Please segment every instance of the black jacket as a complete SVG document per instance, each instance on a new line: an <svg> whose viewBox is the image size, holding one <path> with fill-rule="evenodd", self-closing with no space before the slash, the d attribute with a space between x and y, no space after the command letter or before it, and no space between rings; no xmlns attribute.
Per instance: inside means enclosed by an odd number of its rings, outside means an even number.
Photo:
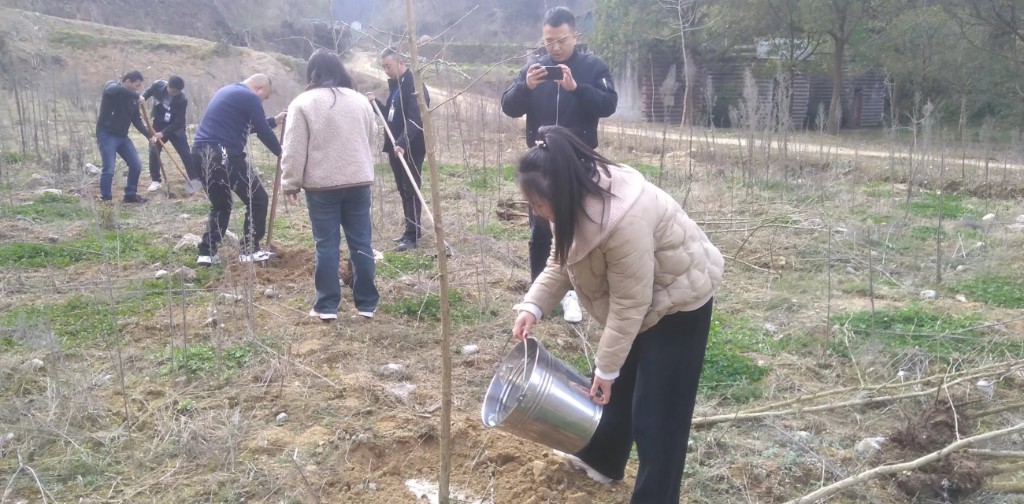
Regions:
<svg viewBox="0 0 1024 504"><path fill-rule="evenodd" d="M152 96L156 101L151 111L154 128L166 138L171 135L185 130L186 124L186 112L189 101L183 92L171 97L167 90L167 82L163 80L157 80L141 95L148 100Z"/></svg>
<svg viewBox="0 0 1024 504"><path fill-rule="evenodd" d="M597 148L597 128L599 119L614 114L617 104L617 95L608 67L595 56L580 53L577 49L565 63L569 67L578 88L570 93L553 81L542 81L533 91L526 86L526 73L531 64L524 66L515 80L503 94L501 102L502 110L506 115L516 118L526 115L527 146L533 147L537 131L541 126L558 125L571 129L580 139L593 148ZM557 65L546 54L537 63L546 66Z"/></svg>
<svg viewBox="0 0 1024 504"><path fill-rule="evenodd" d="M423 156L426 150L422 127L422 119L418 104L414 95L415 85L411 70L407 70L399 79L388 79L389 95L386 104L377 99L377 104L385 118L388 127L394 136L398 146L418 157ZM392 144L385 131L385 140L383 152L394 153ZM429 107L430 99L427 89L423 86L423 96L425 102ZM399 92L399 83L401 87Z"/></svg>
<svg viewBox="0 0 1024 504"><path fill-rule="evenodd" d="M139 95L116 81L108 81L105 86L102 97L96 128L97 135L100 131L119 136L128 136L129 125L134 125L136 129L149 139L148 129L142 120L138 103Z"/></svg>

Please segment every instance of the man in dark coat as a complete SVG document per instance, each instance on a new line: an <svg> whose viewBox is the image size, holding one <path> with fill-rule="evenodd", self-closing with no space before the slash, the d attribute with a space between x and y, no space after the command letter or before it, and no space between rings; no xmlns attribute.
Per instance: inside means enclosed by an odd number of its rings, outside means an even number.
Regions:
<svg viewBox="0 0 1024 504"><path fill-rule="evenodd" d="M381 54L381 64L388 78L389 92L387 104L377 100L373 92L366 94L369 99L376 102L377 106L385 116L386 124L395 138L395 144L392 143L386 132L383 151L389 155L389 162L396 180L397 186L402 203L405 223L405 233L394 241L399 242L396 251L403 251L415 248L422 233L421 222L421 202L416 193L421 183L421 171L426 151L422 125L421 111L416 100L414 78L403 57L390 47ZM410 170L412 178L407 173L401 162L403 156ZM429 107L429 94L424 86L424 101Z"/></svg>
<svg viewBox="0 0 1024 504"><path fill-rule="evenodd" d="M502 112L515 119L526 114L526 139L528 148L534 146L538 128L547 125L559 125L567 128L593 149L598 146L597 131L599 119L614 114L617 104L617 95L608 67L596 57L576 50L575 16L566 7L554 7L546 13L542 29L546 54L534 63L525 65L515 80L504 93L501 100ZM550 255L552 236L549 222L535 216L531 213L531 238L529 243L531 280L535 279L543 270ZM565 320L576 323L582 320L582 313L574 291L569 291L562 303Z"/></svg>
<svg viewBox="0 0 1024 504"><path fill-rule="evenodd" d="M142 94L143 100L153 98L152 118L155 135L150 139L149 162L152 182L147 191L152 192L159 190L162 186L161 163L160 155L162 148L161 140L164 144L169 142L175 149L181 159L189 180L185 185L185 189L190 195L201 188L200 176L193 171L186 129L186 113L189 101L183 92L185 85L184 80L178 76L172 76L167 80L157 80Z"/></svg>
<svg viewBox="0 0 1024 504"><path fill-rule="evenodd" d="M120 81L110 81L106 83L102 96L96 127L96 138L102 161L102 170L100 178L101 201L112 201L112 188L116 162L116 156L120 156L128 166L128 177L124 191L123 202L128 203L143 203L147 200L136 193L142 166L136 148L128 136L129 126L133 126L148 138L148 129L142 120L138 104L140 98L138 94L143 84L143 77L140 71L130 71L123 76Z"/></svg>

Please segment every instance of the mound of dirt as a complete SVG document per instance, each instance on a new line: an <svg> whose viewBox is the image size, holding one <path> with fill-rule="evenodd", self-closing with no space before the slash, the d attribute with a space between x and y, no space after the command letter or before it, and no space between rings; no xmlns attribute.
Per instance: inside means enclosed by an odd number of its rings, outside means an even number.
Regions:
<svg viewBox="0 0 1024 504"><path fill-rule="evenodd" d="M967 430L968 420L964 414L964 408L956 406L947 401L941 401L928 406L912 421L903 428L891 434L888 438L894 449L888 452L887 462L892 463L912 460L939 450L970 434ZM896 476L895 483L900 490L910 497L940 498L947 502L955 502L979 490L984 482L984 473L977 458L963 453L955 453L937 462L926 465L913 471L907 471Z"/></svg>

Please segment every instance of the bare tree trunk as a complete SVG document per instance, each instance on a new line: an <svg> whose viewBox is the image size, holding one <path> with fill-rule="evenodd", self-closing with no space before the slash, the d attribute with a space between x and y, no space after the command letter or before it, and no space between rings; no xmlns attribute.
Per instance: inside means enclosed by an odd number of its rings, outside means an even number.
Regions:
<svg viewBox="0 0 1024 504"><path fill-rule="evenodd" d="M828 116L827 121L827 132L830 134L838 134L840 124L841 108L842 79L844 60L845 46L846 42L845 38L840 36L833 36L835 48L833 55L833 87Z"/></svg>
<svg viewBox="0 0 1024 504"><path fill-rule="evenodd" d="M451 323L449 301L449 276L447 264L447 251L442 220L440 187L434 147L434 134L430 111L427 107L422 92L422 70L418 55L416 28L416 21L413 11L413 0L405 0L408 38L410 44L411 66L413 73L415 94L422 118L427 160L431 184L431 193L440 288L439 297L442 327L440 345L442 365L441 388L442 392L439 436L441 452L438 482L439 486L439 504L449 504L449 492L451 465L451 420L452 386Z"/></svg>
<svg viewBox="0 0 1024 504"><path fill-rule="evenodd" d="M684 25L683 7L680 4L677 9L680 26L680 33L684 71L684 78L685 84L683 97L681 126L688 126L693 124L693 84L695 80L695 70L689 50L687 46L686 35L687 29Z"/></svg>

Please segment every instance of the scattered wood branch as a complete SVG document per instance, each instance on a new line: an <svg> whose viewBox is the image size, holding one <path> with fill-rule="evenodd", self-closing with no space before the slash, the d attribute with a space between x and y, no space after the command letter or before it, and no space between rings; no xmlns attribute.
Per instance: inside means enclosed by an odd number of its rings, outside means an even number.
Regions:
<svg viewBox="0 0 1024 504"><path fill-rule="evenodd" d="M971 415L971 418L975 420L989 416L1009 411L1024 409L1024 402L1018 402L982 411Z"/></svg>
<svg viewBox="0 0 1024 504"><path fill-rule="evenodd" d="M996 458L1019 458L1024 459L1024 451L993 450L987 449L967 449L966 453L973 455Z"/></svg>
<svg viewBox="0 0 1024 504"><path fill-rule="evenodd" d="M878 467L834 483L802 497L788 501L786 504L807 504L817 502L845 490L884 475L898 474L905 471L913 470L942 459L950 454L980 442L998 438L1016 432L1024 430L1024 422L1008 428L966 438L951 444L942 449L908 462Z"/></svg>

